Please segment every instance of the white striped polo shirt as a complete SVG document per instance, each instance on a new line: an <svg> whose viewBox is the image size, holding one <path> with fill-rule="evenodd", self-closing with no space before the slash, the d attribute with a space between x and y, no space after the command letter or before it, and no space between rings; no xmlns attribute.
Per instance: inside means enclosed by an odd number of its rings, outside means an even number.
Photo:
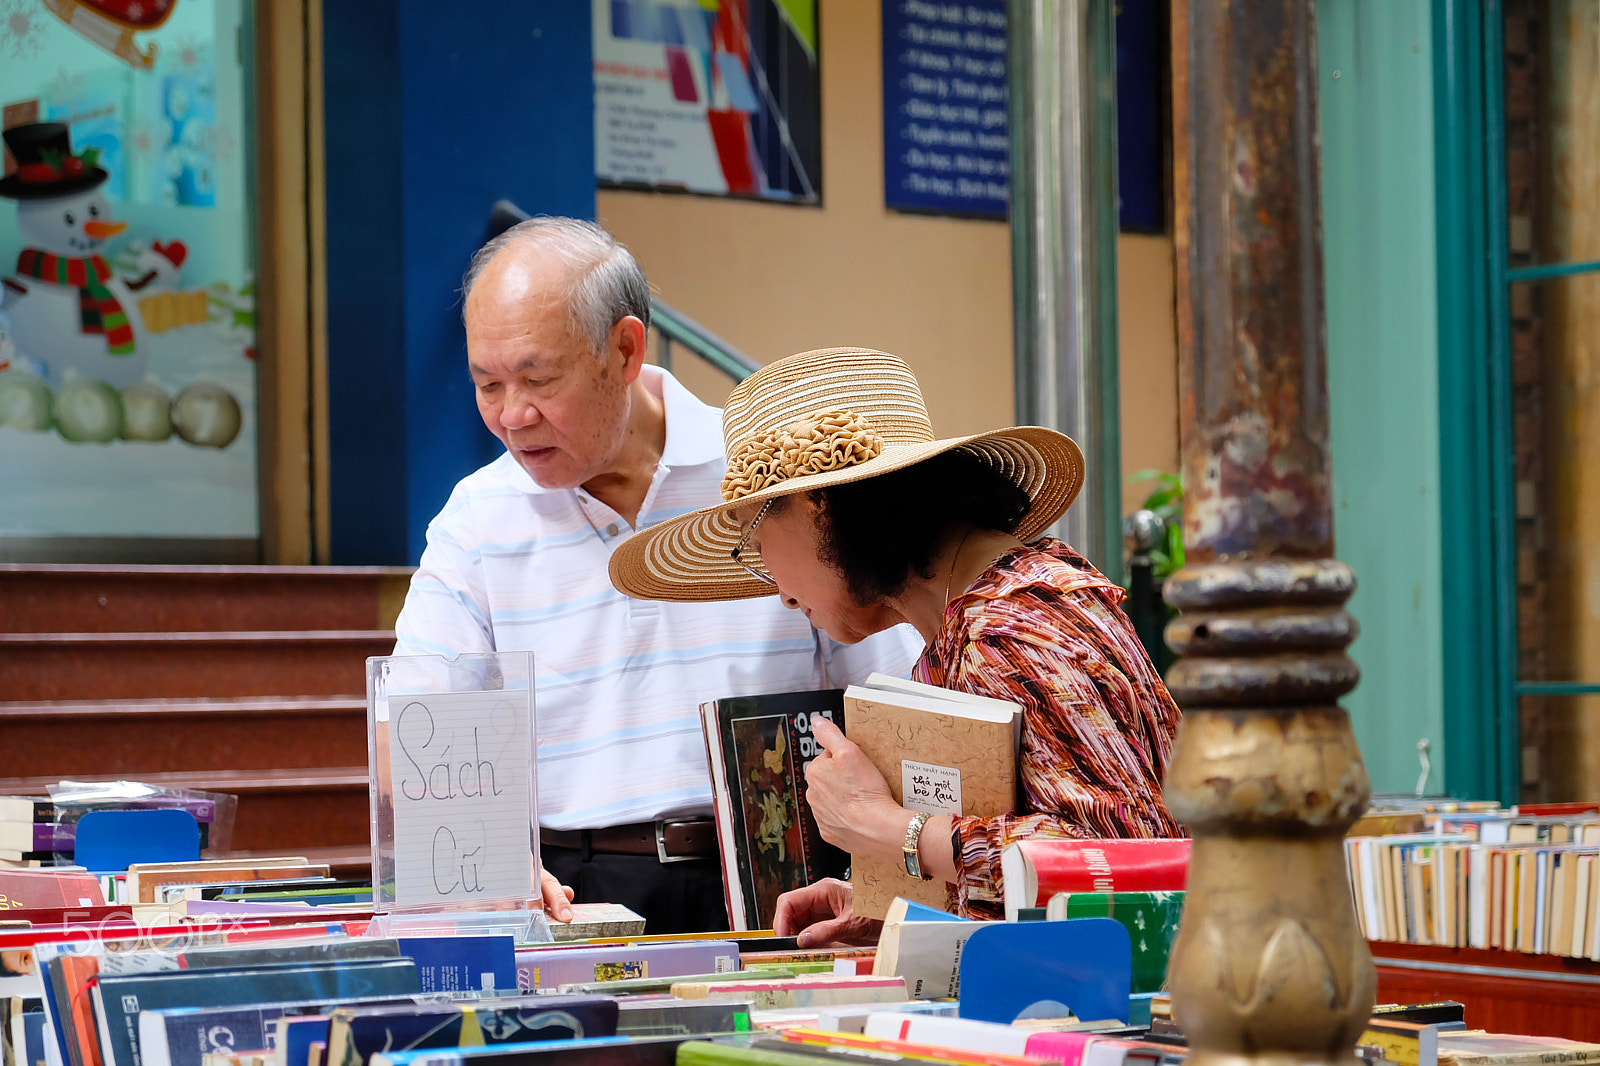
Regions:
<svg viewBox="0 0 1600 1066"><path fill-rule="evenodd" d="M427 544L398 621L396 655L528 650L535 656L539 821L553 829L597 828L668 817L711 813L711 791L697 706L714 698L849 685L876 671L906 677L923 646L914 628L902 625L853 646L837 645L774 597L706 604L634 601L611 587L607 570L611 551L634 530L613 509L581 489L544 489L508 453L462 480L427 531ZM663 454L640 512L641 528L719 501L725 467L719 410L703 404L666 372L647 365L644 381L664 402L667 432Z"/></svg>

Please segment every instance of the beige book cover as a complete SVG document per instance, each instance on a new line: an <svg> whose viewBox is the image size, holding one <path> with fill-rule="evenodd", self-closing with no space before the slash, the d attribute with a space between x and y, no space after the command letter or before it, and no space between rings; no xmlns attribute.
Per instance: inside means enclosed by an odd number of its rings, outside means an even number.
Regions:
<svg viewBox="0 0 1600 1066"><path fill-rule="evenodd" d="M134 864L127 869L126 886L129 903L156 903L160 885L235 882L323 876L329 876L328 864L309 863L304 857L284 856L243 860L217 860L163 864Z"/></svg>
<svg viewBox="0 0 1600 1066"><path fill-rule="evenodd" d="M1022 714L1016 704L875 674L862 686L850 686L844 697L848 735L883 774L895 801L914 811L990 816L1008 813L1016 808L1018 761ZM873 856L851 855L854 913L881 919L897 895L941 909L946 906L947 884L941 880L917 881L908 877L898 857L892 864Z"/></svg>

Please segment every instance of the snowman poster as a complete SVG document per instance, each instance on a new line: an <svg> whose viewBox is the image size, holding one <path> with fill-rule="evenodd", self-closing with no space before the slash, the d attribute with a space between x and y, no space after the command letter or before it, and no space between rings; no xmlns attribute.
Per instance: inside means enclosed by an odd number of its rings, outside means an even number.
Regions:
<svg viewBox="0 0 1600 1066"><path fill-rule="evenodd" d="M0 0L0 81L5 167L0 183L0 558L50 559L51 543L64 545L60 559L142 557L141 540L186 541L191 561L251 561L258 535L252 224L246 198L246 155L233 131L244 127L245 80L241 63L217 64L215 41L235 42L243 8L237 0L170 0L136 10L119 0L75 0L78 13L68 20L43 0Z"/></svg>

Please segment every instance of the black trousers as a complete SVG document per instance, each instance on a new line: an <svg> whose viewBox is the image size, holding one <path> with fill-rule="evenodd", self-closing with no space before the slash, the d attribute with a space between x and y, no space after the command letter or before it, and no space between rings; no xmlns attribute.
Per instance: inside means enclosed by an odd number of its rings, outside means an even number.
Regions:
<svg viewBox="0 0 1600 1066"><path fill-rule="evenodd" d="M621 903L645 918L647 934L722 931L729 929L720 862L712 856L662 864L657 857L591 852L541 843L540 853L544 867L576 892L576 902Z"/></svg>

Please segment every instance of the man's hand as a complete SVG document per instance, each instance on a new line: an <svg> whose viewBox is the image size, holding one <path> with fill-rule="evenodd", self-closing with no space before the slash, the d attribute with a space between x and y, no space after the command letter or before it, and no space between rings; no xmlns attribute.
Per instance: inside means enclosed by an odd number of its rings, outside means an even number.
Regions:
<svg viewBox="0 0 1600 1066"><path fill-rule="evenodd" d="M852 909L853 889L849 883L831 877L802 888L784 893L778 898L773 929L778 936L796 935L800 948L831 946L860 946L876 944L882 931L883 921L855 916Z"/></svg>
<svg viewBox="0 0 1600 1066"><path fill-rule="evenodd" d="M534 871L540 883L542 906L545 913L550 917L562 922L572 921L573 914L571 902L575 896L575 890L562 885L555 876L541 867L535 866Z"/></svg>

